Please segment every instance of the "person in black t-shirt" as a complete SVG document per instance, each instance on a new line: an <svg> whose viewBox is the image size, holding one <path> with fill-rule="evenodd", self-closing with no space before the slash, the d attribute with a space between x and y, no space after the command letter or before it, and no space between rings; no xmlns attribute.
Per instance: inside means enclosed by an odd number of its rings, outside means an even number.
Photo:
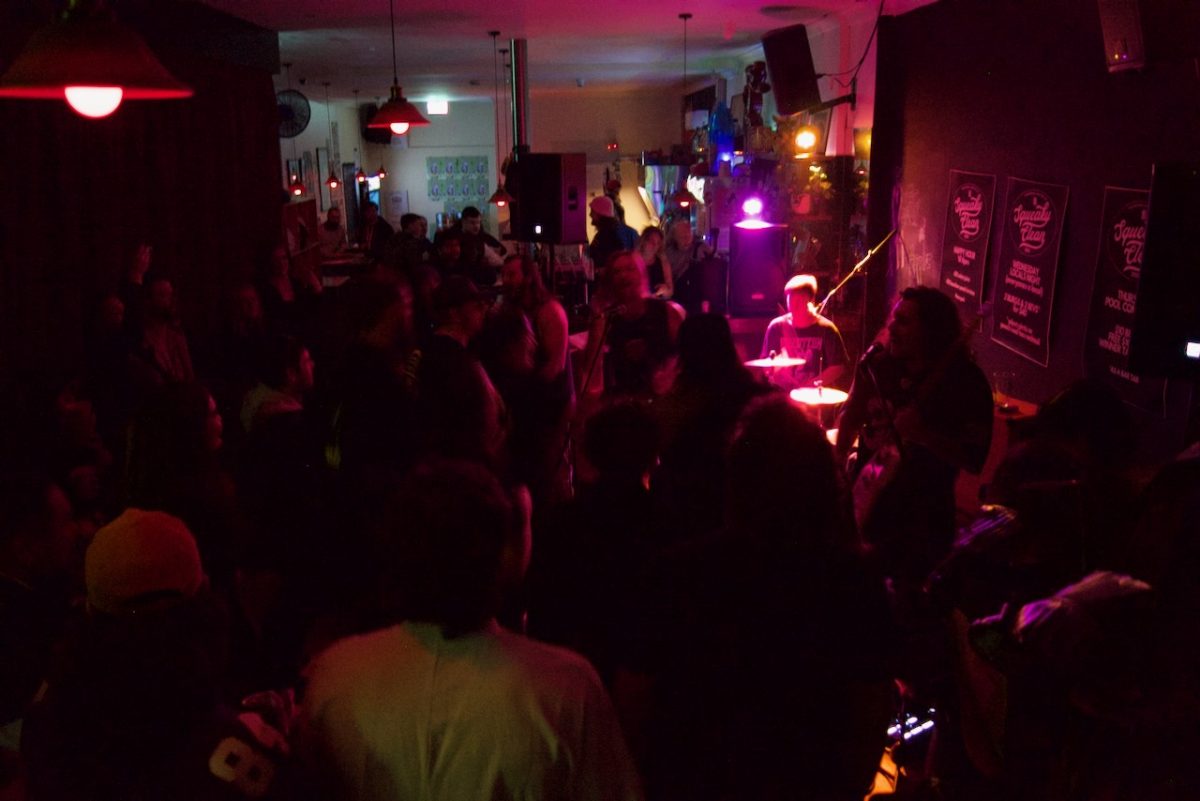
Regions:
<svg viewBox="0 0 1200 801"><path fill-rule="evenodd" d="M836 386L845 375L846 350L840 333L832 321L819 314L814 304L817 288L817 279L811 275L796 275L791 278L784 287L789 312L776 318L768 325L760 355L764 358L772 356L789 356L805 359L805 364L796 367L774 370L770 381L786 390L815 385L818 381L825 386Z"/></svg>

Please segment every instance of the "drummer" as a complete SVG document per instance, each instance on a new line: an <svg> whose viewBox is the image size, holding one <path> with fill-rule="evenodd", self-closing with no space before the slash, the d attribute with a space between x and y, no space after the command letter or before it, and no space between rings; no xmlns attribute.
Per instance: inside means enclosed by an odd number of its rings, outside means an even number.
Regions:
<svg viewBox="0 0 1200 801"><path fill-rule="evenodd" d="M832 321L818 314L816 310L817 279L814 275L800 274L792 277L784 287L788 312L772 320L767 328L762 348L761 358L782 356L797 357L805 360L801 366L775 368L768 373L771 382L786 390L817 385L838 387L846 371L846 350L840 333Z"/></svg>

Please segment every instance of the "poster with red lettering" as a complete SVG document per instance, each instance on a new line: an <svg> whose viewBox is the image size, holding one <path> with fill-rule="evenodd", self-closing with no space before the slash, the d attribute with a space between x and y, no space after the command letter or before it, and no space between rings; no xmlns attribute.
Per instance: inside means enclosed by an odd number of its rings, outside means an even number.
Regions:
<svg viewBox="0 0 1200 801"><path fill-rule="evenodd" d="M992 175L951 170L948 209L943 242L940 285L943 292L953 298L963 319L974 319L982 306L986 259L993 213L996 177Z"/></svg>
<svg viewBox="0 0 1200 801"><path fill-rule="evenodd" d="M1129 347L1134 319L1147 225L1149 191L1106 186L1101 223L1099 252L1083 354L1085 375L1108 383L1126 403L1148 410L1165 414L1164 380L1140 376L1129 369Z"/></svg>
<svg viewBox="0 0 1200 801"><path fill-rule="evenodd" d="M1067 186L1009 178L1005 202L1002 211L1004 230L998 250L997 266L993 290L992 340L1041 366L1048 366L1050 329L1059 253L1068 196Z"/></svg>

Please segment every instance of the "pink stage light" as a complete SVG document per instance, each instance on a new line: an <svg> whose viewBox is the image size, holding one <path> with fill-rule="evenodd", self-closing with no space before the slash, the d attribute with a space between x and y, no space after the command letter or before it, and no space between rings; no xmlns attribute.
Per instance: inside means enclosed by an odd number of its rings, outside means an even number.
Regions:
<svg viewBox="0 0 1200 801"><path fill-rule="evenodd" d="M757 230L765 229L775 227L773 224L757 219L745 219L734 224L736 227L744 229Z"/></svg>

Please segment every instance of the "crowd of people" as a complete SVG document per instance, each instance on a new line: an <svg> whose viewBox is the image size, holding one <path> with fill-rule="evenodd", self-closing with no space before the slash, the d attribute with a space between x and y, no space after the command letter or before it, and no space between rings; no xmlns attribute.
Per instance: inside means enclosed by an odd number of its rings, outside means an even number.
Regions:
<svg viewBox="0 0 1200 801"><path fill-rule="evenodd" d="M10 414L0 488L0 798L58 799L862 799L889 744L915 798L1187 798L1186 755L1196 743L1200 452L1188 450L1143 488L1132 477L1136 433L1126 409L1100 384L1072 384L1016 432L977 520L955 516L955 476L983 468L993 429L992 397L951 299L931 287L904 289L878 346L850 365L836 328L815 311L816 281L804 275L787 284L788 314L772 323L763 352L805 353L810 367L765 381L745 368L723 315L686 312L671 299L695 242L681 232L620 232L610 202L591 205L611 230L585 349L572 359L566 311L544 284L540 265L482 233L478 211L431 242L419 216L407 215L396 233L368 206L362 242L374 269L329 291L276 248L258 281L234 288L221 330L205 341L189 339L175 312L173 286L148 247L138 248L120 285L98 303L84 368ZM849 389L835 445L817 419L779 391L817 381ZM916 707L931 712L936 737L905 724Z"/></svg>

